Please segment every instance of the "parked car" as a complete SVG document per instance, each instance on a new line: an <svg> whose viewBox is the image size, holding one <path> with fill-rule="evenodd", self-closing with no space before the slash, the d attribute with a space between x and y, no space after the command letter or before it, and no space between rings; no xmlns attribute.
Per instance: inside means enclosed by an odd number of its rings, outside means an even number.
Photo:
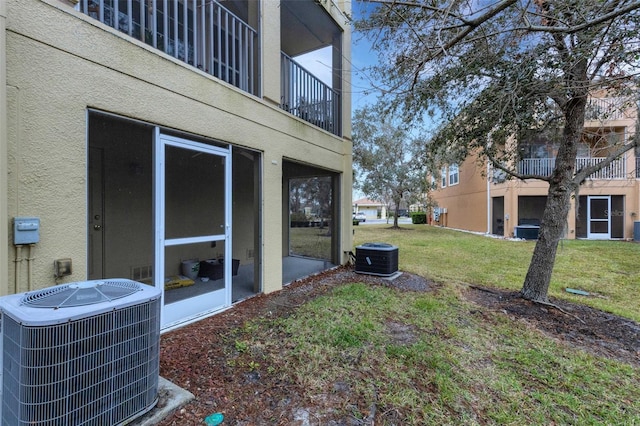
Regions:
<svg viewBox="0 0 640 426"><path fill-rule="evenodd" d="M358 220L360 222L365 222L366 220L366 216L364 212L353 213L353 218L354 220Z"/></svg>

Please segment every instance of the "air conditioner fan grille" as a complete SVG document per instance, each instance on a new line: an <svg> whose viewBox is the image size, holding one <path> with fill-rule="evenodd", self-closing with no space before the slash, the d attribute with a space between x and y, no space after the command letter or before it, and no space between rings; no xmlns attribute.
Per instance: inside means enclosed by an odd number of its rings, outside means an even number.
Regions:
<svg viewBox="0 0 640 426"><path fill-rule="evenodd" d="M142 290L141 284L136 282L127 280L117 281L105 281L95 280L75 283L57 286L30 293L26 293L21 300L21 304L38 308L55 308L74 307L88 305L110 301L128 296Z"/></svg>

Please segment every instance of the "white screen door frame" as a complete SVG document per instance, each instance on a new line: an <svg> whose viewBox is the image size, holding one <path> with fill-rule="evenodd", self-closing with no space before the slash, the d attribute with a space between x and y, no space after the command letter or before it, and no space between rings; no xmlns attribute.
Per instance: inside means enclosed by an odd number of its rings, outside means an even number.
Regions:
<svg viewBox="0 0 640 426"><path fill-rule="evenodd" d="M611 209L611 196L588 196L587 201L587 208L588 212L587 217L587 239L611 239L611 219L610 215Z"/></svg>
<svg viewBox="0 0 640 426"><path fill-rule="evenodd" d="M231 147L223 148L160 133L160 129L156 129L154 145L155 171L154 187L155 239L154 285L162 288L162 301L161 328L166 329L225 308L231 306L232 298L231 284L232 280L231 266L232 262L224 262L224 289L201 295L165 305L165 264L166 248L174 246L202 243L210 243L223 244L224 259L232 259L231 233ZM209 234L192 236L181 238L166 238L166 202L167 186L166 157L167 147L172 147L194 151L195 156L199 153L218 156L224 160L224 219L224 224L219 234ZM206 188L203 188L204 193L206 197Z"/></svg>

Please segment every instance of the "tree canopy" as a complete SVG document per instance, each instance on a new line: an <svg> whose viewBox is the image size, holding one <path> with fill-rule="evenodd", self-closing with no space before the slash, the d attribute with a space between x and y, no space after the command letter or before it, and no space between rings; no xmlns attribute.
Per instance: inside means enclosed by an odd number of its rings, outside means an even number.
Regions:
<svg viewBox="0 0 640 426"><path fill-rule="evenodd" d="M424 139L411 134L406 126L396 120L390 115L385 113L379 104L362 108L355 113L353 121L353 160L355 168L354 185L370 198L387 203L391 201L395 208L394 222L393 227L398 227L397 213L403 200L409 203L414 200L425 192L426 170L422 162L417 160L424 148Z"/></svg>
<svg viewBox="0 0 640 426"><path fill-rule="evenodd" d="M604 158L598 163L576 169L577 153L583 138L585 119L590 110L588 102L595 97L616 98L619 110L634 108L637 100L640 45L638 36L640 1L546 0L373 0L377 7L356 25L358 29L367 33L380 59L372 71L388 104L406 121L434 120L439 130L425 148L426 155L433 161L460 161L473 153L514 177L542 179L550 184L538 240L522 291L523 297L545 302L558 243L563 236L571 197L588 176L611 163L615 158L638 145L637 137L612 140ZM550 174L532 175L519 172L515 167L520 154L519 143L553 133L557 149L555 167Z"/></svg>

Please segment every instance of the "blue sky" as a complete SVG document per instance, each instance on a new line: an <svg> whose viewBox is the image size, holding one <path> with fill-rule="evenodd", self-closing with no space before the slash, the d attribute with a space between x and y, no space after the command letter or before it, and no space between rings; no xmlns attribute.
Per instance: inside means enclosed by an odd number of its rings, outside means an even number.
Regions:
<svg viewBox="0 0 640 426"><path fill-rule="evenodd" d="M362 71L364 67L369 66L376 60L375 52L371 52L368 43L360 41L352 44L352 101L354 110L366 103L375 101L375 93L370 93L373 91L370 82L363 75ZM331 48L326 48L296 57L295 60L314 75L319 78L324 82L331 85ZM364 94L369 91L369 95Z"/></svg>
<svg viewBox="0 0 640 426"><path fill-rule="evenodd" d="M351 59L352 63L352 111L368 103L374 102L376 98L375 92L372 88L370 81L364 76L362 70L367 67L372 65L377 59L376 53L371 51L370 45L368 41L363 39L361 35L354 32L352 35L352 55ZM312 73L326 83L331 85L331 48L325 48L317 51L296 57L295 60ZM371 4L365 4L353 1L353 18L357 20L360 16L363 8L372 7ZM371 93L365 96L365 92Z"/></svg>

